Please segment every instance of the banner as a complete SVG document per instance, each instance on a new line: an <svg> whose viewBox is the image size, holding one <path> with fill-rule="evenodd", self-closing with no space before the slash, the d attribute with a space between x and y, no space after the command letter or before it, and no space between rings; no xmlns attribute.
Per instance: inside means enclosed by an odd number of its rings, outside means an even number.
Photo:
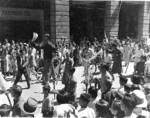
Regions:
<svg viewBox="0 0 150 118"><path fill-rule="evenodd" d="M38 21L43 19L43 10L34 10L30 9L16 8L4 8L0 7L0 20L22 20L26 19L27 20L38 20Z"/></svg>

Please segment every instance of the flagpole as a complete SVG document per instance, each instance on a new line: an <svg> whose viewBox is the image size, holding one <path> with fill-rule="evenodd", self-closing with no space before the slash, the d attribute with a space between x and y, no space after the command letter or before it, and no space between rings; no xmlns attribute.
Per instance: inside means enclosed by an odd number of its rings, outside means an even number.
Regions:
<svg viewBox="0 0 150 118"><path fill-rule="evenodd" d="M13 107L11 103L11 101L9 97L8 93L5 93L6 96L8 100L11 107L12 108Z"/></svg>

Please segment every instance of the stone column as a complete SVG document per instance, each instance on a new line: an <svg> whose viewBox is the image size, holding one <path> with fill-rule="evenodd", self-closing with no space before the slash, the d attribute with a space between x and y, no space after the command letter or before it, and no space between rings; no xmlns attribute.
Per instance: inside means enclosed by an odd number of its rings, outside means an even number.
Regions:
<svg viewBox="0 0 150 118"><path fill-rule="evenodd" d="M149 31L150 17L150 7L149 9L150 3L147 1L144 2L144 3L140 5L139 13L138 22L138 40L140 40L144 37L148 37L147 36L149 37Z"/></svg>
<svg viewBox="0 0 150 118"><path fill-rule="evenodd" d="M118 1L108 1L106 2L105 17L105 26L104 30L105 28L105 33L108 35L106 36L110 38L115 36L116 37L118 36L119 24L119 16L120 6L120 2Z"/></svg>
<svg viewBox="0 0 150 118"><path fill-rule="evenodd" d="M58 41L63 37L67 37L65 38L70 39L70 30L69 23L70 25L69 20L69 0L50 0L50 32L51 36L54 41Z"/></svg>

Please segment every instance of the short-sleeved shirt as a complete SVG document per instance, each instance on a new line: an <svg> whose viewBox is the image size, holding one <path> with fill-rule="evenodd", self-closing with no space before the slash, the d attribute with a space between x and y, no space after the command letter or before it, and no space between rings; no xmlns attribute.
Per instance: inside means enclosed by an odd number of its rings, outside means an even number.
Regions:
<svg viewBox="0 0 150 118"><path fill-rule="evenodd" d="M96 115L93 109L88 107L84 108L82 108L78 110L77 114L78 118L96 118Z"/></svg>

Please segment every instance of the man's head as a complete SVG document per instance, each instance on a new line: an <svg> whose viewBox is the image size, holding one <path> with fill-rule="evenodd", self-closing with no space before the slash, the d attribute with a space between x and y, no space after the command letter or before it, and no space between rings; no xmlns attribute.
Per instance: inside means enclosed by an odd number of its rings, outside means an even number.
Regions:
<svg viewBox="0 0 150 118"><path fill-rule="evenodd" d="M109 65L108 65L104 63L103 65L102 63L100 67L99 65L99 69L100 69L102 73L108 71L109 69Z"/></svg>
<svg viewBox="0 0 150 118"><path fill-rule="evenodd" d="M50 41L50 34L46 33L45 35L44 33L43 41L45 42Z"/></svg>
<svg viewBox="0 0 150 118"><path fill-rule="evenodd" d="M94 87L90 87L88 90L89 95L90 93L91 98L95 99L97 96L97 92L98 90Z"/></svg>
<svg viewBox="0 0 150 118"><path fill-rule="evenodd" d="M17 98L21 96L22 92L22 87L18 85L15 85L9 89L11 93L11 95L13 98Z"/></svg>
<svg viewBox="0 0 150 118"><path fill-rule="evenodd" d="M129 80L125 77L121 75L119 81L121 86L122 85L123 87L127 82Z"/></svg>
<svg viewBox="0 0 150 118"><path fill-rule="evenodd" d="M133 75L133 77L131 79L132 83L135 84L141 84L142 77L138 75Z"/></svg>
<svg viewBox="0 0 150 118"><path fill-rule="evenodd" d="M111 112L109 110L109 104L106 100L102 99L101 99L95 104L96 110L96 112L99 117L107 117Z"/></svg>
<svg viewBox="0 0 150 118"><path fill-rule="evenodd" d="M82 108L86 108L88 104L90 101L90 95L86 93L82 93L84 94L81 94L79 99L79 103Z"/></svg>
<svg viewBox="0 0 150 118"><path fill-rule="evenodd" d="M122 100L121 101L121 110L124 111L126 116L132 115L131 114L133 110L136 106L136 101L135 97L131 94L125 94Z"/></svg>

